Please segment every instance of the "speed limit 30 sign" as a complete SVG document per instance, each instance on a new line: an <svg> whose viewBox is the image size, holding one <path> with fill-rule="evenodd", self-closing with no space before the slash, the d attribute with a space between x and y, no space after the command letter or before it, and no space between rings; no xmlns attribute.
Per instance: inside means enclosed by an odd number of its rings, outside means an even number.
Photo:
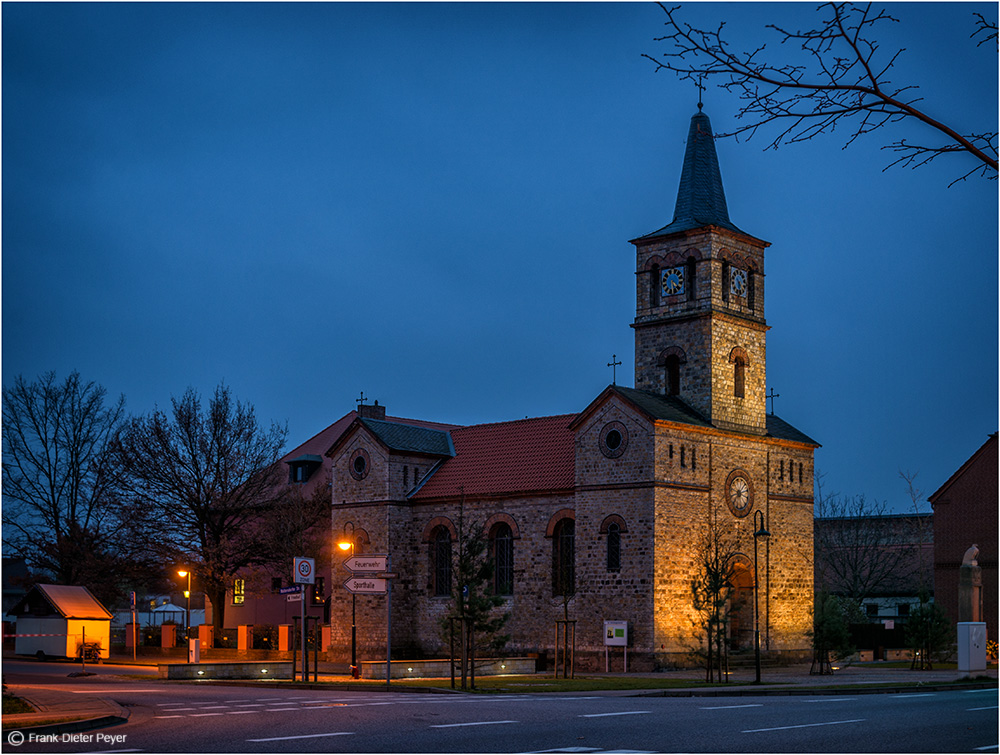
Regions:
<svg viewBox="0 0 1000 755"><path fill-rule="evenodd" d="M315 584L315 562L313 558L299 557L295 557L293 565L293 579L296 584Z"/></svg>

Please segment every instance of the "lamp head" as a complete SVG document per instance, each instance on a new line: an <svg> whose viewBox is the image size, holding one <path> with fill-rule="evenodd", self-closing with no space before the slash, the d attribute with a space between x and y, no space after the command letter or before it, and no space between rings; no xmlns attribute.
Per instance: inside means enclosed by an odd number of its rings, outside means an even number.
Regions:
<svg viewBox="0 0 1000 755"><path fill-rule="evenodd" d="M350 550L352 548L352 544L350 542L342 541L337 544L340 549L344 551Z"/></svg>
<svg viewBox="0 0 1000 755"><path fill-rule="evenodd" d="M185 570L180 570L176 573L183 578L188 576L189 572Z"/></svg>

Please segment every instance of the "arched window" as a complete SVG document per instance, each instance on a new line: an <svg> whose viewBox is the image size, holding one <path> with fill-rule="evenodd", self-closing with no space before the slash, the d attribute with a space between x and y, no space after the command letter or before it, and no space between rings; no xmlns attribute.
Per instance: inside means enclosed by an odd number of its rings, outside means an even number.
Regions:
<svg viewBox="0 0 1000 755"><path fill-rule="evenodd" d="M694 257L688 257L686 264L686 269L687 298L689 301L694 300L696 293L696 261Z"/></svg>
<svg viewBox="0 0 1000 755"><path fill-rule="evenodd" d="M747 271L748 284L747 305L753 314L755 306L755 272L753 268L749 268Z"/></svg>
<svg viewBox="0 0 1000 755"><path fill-rule="evenodd" d="M513 545L513 533L509 525L505 523L499 523L493 528L491 540L494 563L494 593L498 595L512 595L514 582L513 558L514 554Z"/></svg>
<svg viewBox="0 0 1000 755"><path fill-rule="evenodd" d="M734 360L734 396L738 398L744 398L745 394L745 362L742 357L738 356Z"/></svg>
<svg viewBox="0 0 1000 755"><path fill-rule="evenodd" d="M729 295L731 284L731 278L730 263L724 259L722 266L722 298L725 303L729 303Z"/></svg>
<svg viewBox="0 0 1000 755"><path fill-rule="evenodd" d="M675 396L680 394L680 359L676 354L672 354L666 357L664 365L665 373L665 389L666 394Z"/></svg>
<svg viewBox="0 0 1000 755"><path fill-rule="evenodd" d="M567 596L575 594L575 523L573 519L565 518L557 523L553 533L553 595Z"/></svg>
<svg viewBox="0 0 1000 755"><path fill-rule="evenodd" d="M617 523L613 523L608 526L607 535L607 571L620 571L621 565L621 526Z"/></svg>
<svg viewBox="0 0 1000 755"><path fill-rule="evenodd" d="M442 525L435 530L432 540L432 570L434 581L434 596L447 596L451 594L452 584L452 539L450 531Z"/></svg>
<svg viewBox="0 0 1000 755"><path fill-rule="evenodd" d="M659 265L655 264L650 268L650 306L655 307L659 306L660 300L660 290L661 286L660 269Z"/></svg>

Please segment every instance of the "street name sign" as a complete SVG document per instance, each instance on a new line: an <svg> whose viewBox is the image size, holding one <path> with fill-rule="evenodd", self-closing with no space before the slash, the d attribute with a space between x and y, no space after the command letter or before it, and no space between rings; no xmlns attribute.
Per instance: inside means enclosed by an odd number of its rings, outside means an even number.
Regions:
<svg viewBox="0 0 1000 755"><path fill-rule="evenodd" d="M356 555L348 558L342 563L346 568L353 573L369 573L382 572L386 571L388 558L386 555Z"/></svg>
<svg viewBox="0 0 1000 755"><path fill-rule="evenodd" d="M354 576L344 583L345 588L350 592L354 594L385 594L387 591L387 581L381 578L362 576Z"/></svg>
<svg viewBox="0 0 1000 755"><path fill-rule="evenodd" d="M279 589L279 593L284 595L300 593L301 591L301 585L295 585L293 586L283 587Z"/></svg>

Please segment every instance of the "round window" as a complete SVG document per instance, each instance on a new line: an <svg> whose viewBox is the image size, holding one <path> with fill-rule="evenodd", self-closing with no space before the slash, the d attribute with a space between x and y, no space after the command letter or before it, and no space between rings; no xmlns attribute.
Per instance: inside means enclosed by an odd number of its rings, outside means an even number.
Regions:
<svg viewBox="0 0 1000 755"><path fill-rule="evenodd" d="M370 459L368 453L363 449L357 449L352 455L349 465L349 470L353 478L360 481L366 477L370 469Z"/></svg>
<svg viewBox="0 0 1000 755"><path fill-rule="evenodd" d="M627 429L623 423L615 421L607 424L601 429L599 444L602 454L609 458L618 458L625 452L628 442L628 434Z"/></svg>

